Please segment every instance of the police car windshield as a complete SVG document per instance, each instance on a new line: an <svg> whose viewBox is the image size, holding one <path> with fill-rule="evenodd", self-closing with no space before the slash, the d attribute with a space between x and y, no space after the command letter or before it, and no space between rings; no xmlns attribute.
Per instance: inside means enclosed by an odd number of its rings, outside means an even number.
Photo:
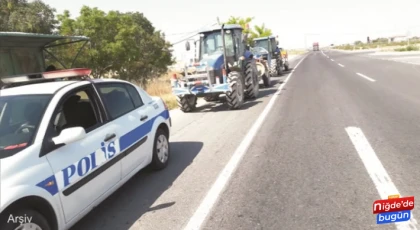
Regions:
<svg viewBox="0 0 420 230"><path fill-rule="evenodd" d="M17 96L0 96L0 158L4 158L12 155L31 145L34 138L45 109L53 95L19 95Z"/></svg>

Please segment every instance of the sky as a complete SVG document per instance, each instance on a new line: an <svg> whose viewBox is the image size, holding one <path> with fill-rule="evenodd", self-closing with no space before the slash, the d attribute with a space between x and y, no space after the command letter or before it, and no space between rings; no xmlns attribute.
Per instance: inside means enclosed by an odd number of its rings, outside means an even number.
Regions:
<svg viewBox="0 0 420 230"><path fill-rule="evenodd" d="M116 10L125 12L132 11L138 11L144 14L153 24L155 28L166 33L169 41L173 43L181 40L190 34L179 34L195 31L206 25L216 23L219 16L221 22L227 20L230 16L245 17L255 17L250 26L263 24L279 37L280 46L286 49L302 48L311 46L312 42L319 42L321 47L323 45L349 43L358 40L366 41L367 35L372 39L382 36L405 35L420 35L420 21L419 17L420 7L420 0L325 0L273 0L259 1L217 0L207 1L179 0L121 0L115 1L93 0L73 0L69 1L57 0L42 0L56 9L58 14L68 9L73 17L77 17L82 6L97 7L103 11ZM185 58L184 42L174 46L176 58Z"/></svg>

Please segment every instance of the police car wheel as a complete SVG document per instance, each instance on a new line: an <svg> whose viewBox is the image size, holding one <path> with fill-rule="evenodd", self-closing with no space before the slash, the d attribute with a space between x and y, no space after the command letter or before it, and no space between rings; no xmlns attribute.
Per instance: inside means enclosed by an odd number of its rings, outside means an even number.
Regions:
<svg viewBox="0 0 420 230"><path fill-rule="evenodd" d="M18 211L13 211L1 217L0 230L51 230L51 229L47 220L43 215L38 212L34 210L28 209L22 209Z"/></svg>
<svg viewBox="0 0 420 230"><path fill-rule="evenodd" d="M153 156L152 165L151 165L154 169L158 170L162 169L166 167L168 163L170 150L168 134L163 130L162 129L158 129L155 136L153 152Z"/></svg>

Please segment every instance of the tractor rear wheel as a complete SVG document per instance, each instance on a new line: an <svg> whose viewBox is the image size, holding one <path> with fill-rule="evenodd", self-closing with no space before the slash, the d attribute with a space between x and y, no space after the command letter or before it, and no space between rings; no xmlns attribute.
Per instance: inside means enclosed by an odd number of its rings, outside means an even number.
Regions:
<svg viewBox="0 0 420 230"><path fill-rule="evenodd" d="M258 97L259 91L258 71L256 67L255 63L253 63L253 60L246 62L245 71L245 98L254 98Z"/></svg>
<svg viewBox="0 0 420 230"><path fill-rule="evenodd" d="M242 76L237 72L230 72L227 77L231 90L231 91L226 93L226 100L228 105L230 109L239 109L242 105L244 101L244 85L242 80Z"/></svg>
<svg viewBox="0 0 420 230"><path fill-rule="evenodd" d="M263 76L262 77L264 86L266 87L270 87L271 85L271 75L269 71L268 70L269 66L268 68L267 63L265 63L264 68L265 68L265 72Z"/></svg>
<svg viewBox="0 0 420 230"><path fill-rule="evenodd" d="M195 95L186 95L182 96L178 96L177 98L177 102L179 107L181 111L186 112L190 112L194 110L196 108L197 98Z"/></svg>

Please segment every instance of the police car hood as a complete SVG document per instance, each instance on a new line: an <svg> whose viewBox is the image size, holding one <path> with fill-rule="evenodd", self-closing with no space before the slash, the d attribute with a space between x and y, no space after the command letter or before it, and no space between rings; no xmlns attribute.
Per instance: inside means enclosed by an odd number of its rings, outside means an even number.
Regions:
<svg viewBox="0 0 420 230"><path fill-rule="evenodd" d="M0 175L2 187L7 184L19 184L23 180L28 177L34 177L39 174L40 168L45 168L45 171L49 173L51 172L51 168L45 158L39 157L39 154L32 154L35 152L39 153L39 147L32 145L13 155L5 158L0 158Z"/></svg>

